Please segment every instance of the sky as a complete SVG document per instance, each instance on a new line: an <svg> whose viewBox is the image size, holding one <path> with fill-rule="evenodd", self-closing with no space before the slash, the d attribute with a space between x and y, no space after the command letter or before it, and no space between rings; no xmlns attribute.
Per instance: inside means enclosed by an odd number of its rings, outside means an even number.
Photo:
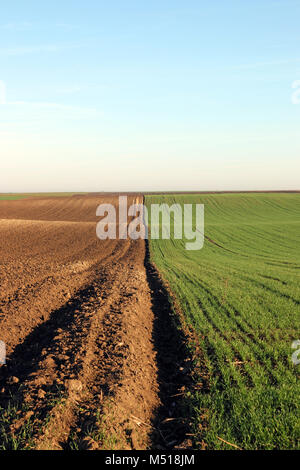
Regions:
<svg viewBox="0 0 300 470"><path fill-rule="evenodd" d="M13 0L0 3L0 192L83 191L147 191L300 189L300 0L211 0L153 0L149 2L128 0L66 0L62 1Z"/></svg>

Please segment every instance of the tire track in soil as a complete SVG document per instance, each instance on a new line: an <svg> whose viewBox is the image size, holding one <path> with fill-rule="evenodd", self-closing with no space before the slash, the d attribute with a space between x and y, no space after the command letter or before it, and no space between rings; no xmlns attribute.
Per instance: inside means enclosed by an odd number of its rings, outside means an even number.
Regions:
<svg viewBox="0 0 300 470"><path fill-rule="evenodd" d="M122 325L119 311L115 306L120 303L123 295L125 294L120 277L123 273L122 268L114 279L107 275L109 286L101 287L101 297L104 301L102 305L93 304L90 308L85 306L88 310L91 319L86 336L80 345L82 358L82 364L76 380L69 380L65 381L68 394L66 401L52 410L50 422L42 437L38 438L37 449L54 448L67 449L71 447L80 448L90 447L91 441L86 436L96 424L96 417L102 401L109 392L112 383L118 380L122 364L121 359L126 353L126 346L120 340L120 335L119 331ZM76 437L73 436L76 431Z"/></svg>
<svg viewBox="0 0 300 470"><path fill-rule="evenodd" d="M135 294L138 290L139 276L134 262L128 266L128 261L134 257L133 253L138 253L136 244L132 243L123 264L113 262L111 268L117 275L113 281L111 291L104 294L108 301L101 309L100 316L92 312L93 318L85 346L86 355L81 372L78 376L77 389L69 389L69 395L63 409L59 406L52 414L52 419L43 437L39 439L38 448L88 449L102 447L102 442L93 440L91 435L100 433L99 424L99 412L103 413L103 404L107 397L116 397L118 412L122 401L124 393L117 393L124 385L122 378L124 366L128 357L132 368L133 356L127 336L129 310L136 302ZM131 448L135 446L132 442L132 437L124 439L124 435L130 436L130 427L125 419L124 423L118 423L118 427L126 427L122 431L123 436L119 436L120 445L125 448ZM137 389L139 393L143 393L145 399L145 392L154 381L155 371L153 370L152 377L147 377L148 385L143 383L144 390ZM121 412L122 419L128 415L127 405ZM133 393L131 401L137 398L137 393ZM108 278L111 283L112 277L109 273ZM136 287L132 281L136 279ZM127 283L129 276L131 282Z"/></svg>

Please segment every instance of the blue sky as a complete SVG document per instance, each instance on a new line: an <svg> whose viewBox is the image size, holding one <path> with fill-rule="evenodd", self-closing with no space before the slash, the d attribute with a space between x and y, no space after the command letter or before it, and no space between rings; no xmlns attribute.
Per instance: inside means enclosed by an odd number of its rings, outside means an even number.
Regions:
<svg viewBox="0 0 300 470"><path fill-rule="evenodd" d="M31 191L182 190L300 189L300 105L291 101L300 84L291 87L300 77L300 1L276 0L155 1L133 1L71 0L44 2L29 0L12 0L1 5L0 28L0 151L1 160L0 192Z"/></svg>

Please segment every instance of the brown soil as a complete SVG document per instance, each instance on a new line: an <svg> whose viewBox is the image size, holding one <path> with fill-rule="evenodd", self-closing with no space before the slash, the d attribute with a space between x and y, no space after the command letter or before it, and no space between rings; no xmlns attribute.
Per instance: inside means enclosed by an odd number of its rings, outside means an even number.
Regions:
<svg viewBox="0 0 300 470"><path fill-rule="evenodd" d="M180 417L181 407L177 397L187 380L187 359L184 342L171 318L171 306L155 271L151 266L144 242L140 240L98 240L95 231L97 219L96 208L102 202L118 203L115 196L97 197L80 196L58 199L45 198L0 202L0 339L7 344L7 364L0 368L0 423L1 429L0 448L27 447L42 449L142 449L149 447L167 448L176 446L185 440L188 423Z"/></svg>

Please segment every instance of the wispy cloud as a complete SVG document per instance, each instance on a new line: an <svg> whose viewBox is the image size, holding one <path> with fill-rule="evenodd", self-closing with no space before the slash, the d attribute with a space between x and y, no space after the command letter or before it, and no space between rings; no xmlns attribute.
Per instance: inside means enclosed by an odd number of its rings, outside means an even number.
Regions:
<svg viewBox="0 0 300 470"><path fill-rule="evenodd" d="M242 64L231 67L233 69L254 69L263 67L274 66L285 65L300 62L300 58L294 58L290 59L286 59L270 61L255 62L255 63Z"/></svg>
<svg viewBox="0 0 300 470"><path fill-rule="evenodd" d="M54 29L62 30L66 32L75 30L80 29L78 25L71 24L63 22L49 23L34 23L26 21L21 22L12 22L0 24L0 30L5 31L19 32L47 30Z"/></svg>
<svg viewBox="0 0 300 470"><path fill-rule="evenodd" d="M50 44L46 45L22 46L10 48L9 47L5 48L0 48L0 56L14 56L32 54L36 54L46 52L53 53L65 50L81 47L79 44Z"/></svg>
<svg viewBox="0 0 300 470"><path fill-rule="evenodd" d="M4 81L0 80L0 105L4 106L13 107L23 107L36 108L43 109L64 111L68 111L72 113L78 113L82 115L103 115L96 108L92 108L81 106L63 104L63 103L52 102L44 101L46 102L36 101L11 101L7 100L6 85ZM76 92L82 89L74 86L64 90L64 92L70 92L68 93Z"/></svg>
<svg viewBox="0 0 300 470"><path fill-rule="evenodd" d="M15 32L18 31L28 31L32 29L33 28L33 24L29 22L23 21L25 22L12 22L0 25L0 30L11 31Z"/></svg>

